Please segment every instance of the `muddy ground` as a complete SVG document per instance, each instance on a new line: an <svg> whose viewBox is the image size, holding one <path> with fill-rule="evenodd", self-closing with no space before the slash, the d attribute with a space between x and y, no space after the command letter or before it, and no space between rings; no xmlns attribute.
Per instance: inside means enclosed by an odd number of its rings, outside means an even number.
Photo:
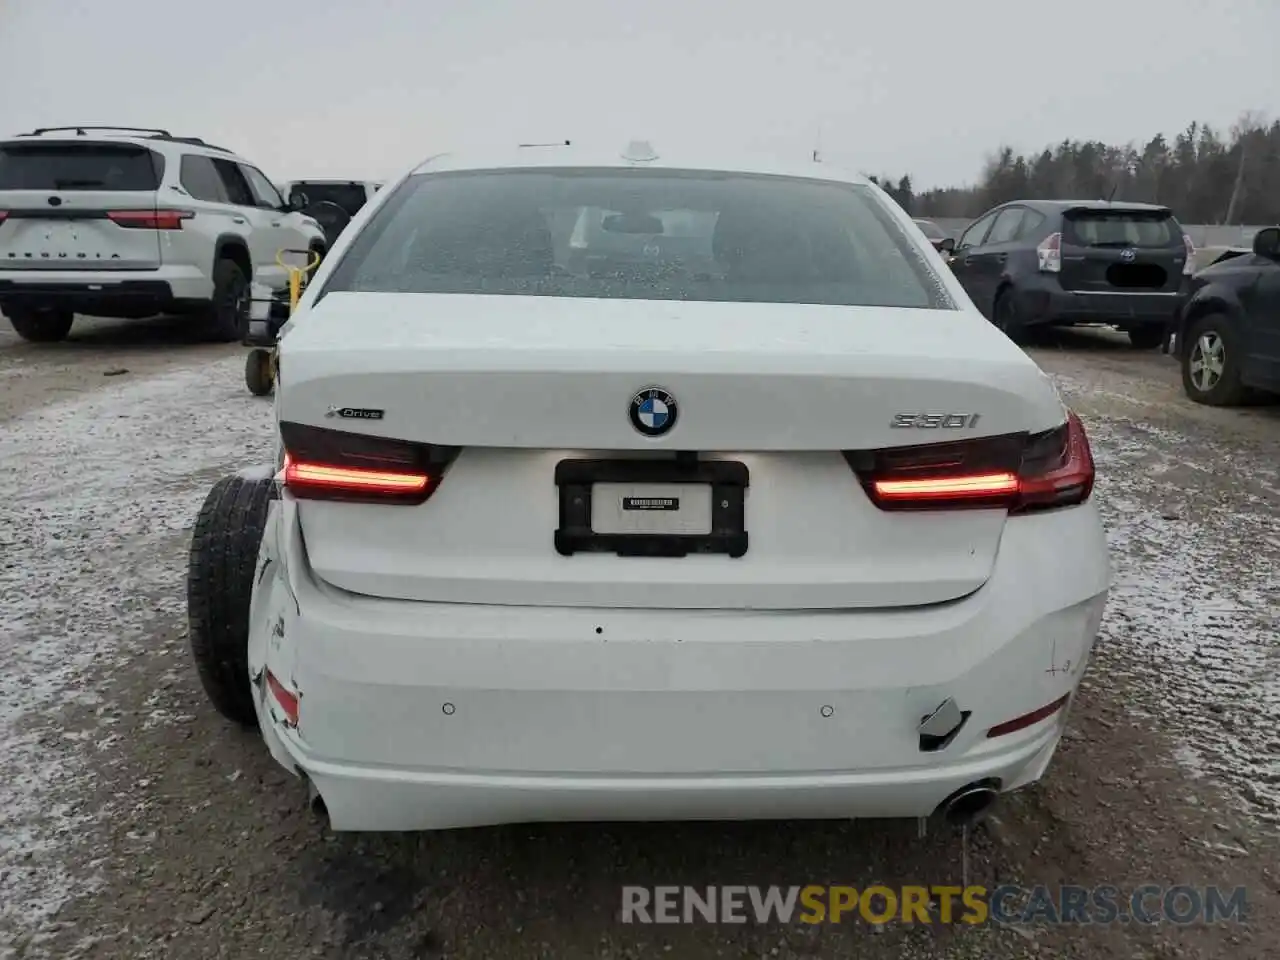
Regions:
<svg viewBox="0 0 1280 960"><path fill-rule="evenodd" d="M269 450L269 406L243 389L240 348L202 346L176 323L86 324L65 344L35 348L0 332L0 781L0 958L283 958L554 957L1263 958L1280 953L1280 693L1276 638L1280 549L1280 406L1224 411L1196 407L1182 397L1172 359L1131 350L1116 337L1072 333L1031 351L1087 422L1100 466L1098 496L1107 520L1117 581L1096 657L1047 780L1008 799L993 819L966 837L898 822L516 827L416 836L334 836L305 808L303 787L276 768L255 737L232 730L203 702L185 647L183 576L190 522L211 480ZM622 884L958 884L1247 886L1248 923L985 926L905 925L625 926L617 920Z"/></svg>

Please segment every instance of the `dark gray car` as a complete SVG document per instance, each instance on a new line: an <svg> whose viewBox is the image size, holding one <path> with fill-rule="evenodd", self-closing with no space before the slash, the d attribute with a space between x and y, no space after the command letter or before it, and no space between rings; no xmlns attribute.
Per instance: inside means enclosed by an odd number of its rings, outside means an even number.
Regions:
<svg viewBox="0 0 1280 960"><path fill-rule="evenodd" d="M1089 323L1109 324L1126 331L1135 348L1151 349L1161 345L1186 296L1194 248L1169 208L1157 205L1100 201L1017 201L998 206L977 219L960 235L949 263L976 306L1011 338L1021 339L1031 328Z"/></svg>

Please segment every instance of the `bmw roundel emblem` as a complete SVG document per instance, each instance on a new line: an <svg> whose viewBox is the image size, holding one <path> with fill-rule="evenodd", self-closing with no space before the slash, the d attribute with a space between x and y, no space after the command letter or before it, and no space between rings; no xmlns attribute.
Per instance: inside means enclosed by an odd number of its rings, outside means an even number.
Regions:
<svg viewBox="0 0 1280 960"><path fill-rule="evenodd" d="M1132 248L1123 249L1120 255L1121 260L1125 262L1133 262L1136 258L1137 251Z"/></svg>
<svg viewBox="0 0 1280 960"><path fill-rule="evenodd" d="M658 437L666 434L674 427L678 412L677 402L672 394L660 387L647 387L638 392L631 400L629 415L633 427L640 433L649 437Z"/></svg>

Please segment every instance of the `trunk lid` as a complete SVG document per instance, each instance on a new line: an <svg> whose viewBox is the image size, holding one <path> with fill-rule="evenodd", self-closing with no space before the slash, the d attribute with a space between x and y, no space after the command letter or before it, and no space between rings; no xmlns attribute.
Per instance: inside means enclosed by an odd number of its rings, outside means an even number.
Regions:
<svg viewBox="0 0 1280 960"><path fill-rule="evenodd" d="M841 452L1050 429L1064 422L1063 408L1048 378L1015 346L972 312L731 303L394 294L332 293L291 322L281 342L279 416L285 422L463 448L436 491L420 506L301 501L299 515L313 571L323 580L354 593L403 599L535 605L783 609L909 606L950 601L978 589L991 573L1006 515L1002 509L910 514L883 512L870 501ZM677 450L745 464L750 475L744 509L750 545L744 556L663 557L557 553L555 533L562 517L556 465L571 459L633 460L671 457ZM677 423L665 437L643 437L628 418L632 397L648 386L660 386L679 401ZM663 484L628 483L625 468L608 494L652 499L679 494ZM929 414L963 415L961 428L902 426ZM378 418L349 419L334 408L374 411ZM628 520L620 515L594 518L614 527Z"/></svg>
<svg viewBox="0 0 1280 960"><path fill-rule="evenodd" d="M1065 289L1085 293L1178 293L1188 252L1181 228L1170 211L1157 208L1128 208L1110 206L1073 208L1063 213L1061 286Z"/></svg>
<svg viewBox="0 0 1280 960"><path fill-rule="evenodd" d="M157 192L163 170L163 158L149 149L125 143L78 139L71 141L0 142L0 270L156 270L162 263L161 241L157 229L119 224L108 215L114 212L155 212Z"/></svg>

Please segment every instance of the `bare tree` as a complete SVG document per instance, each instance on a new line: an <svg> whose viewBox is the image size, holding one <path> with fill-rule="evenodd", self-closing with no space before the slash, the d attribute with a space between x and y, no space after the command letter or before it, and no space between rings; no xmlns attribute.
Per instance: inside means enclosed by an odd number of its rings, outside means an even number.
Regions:
<svg viewBox="0 0 1280 960"><path fill-rule="evenodd" d="M1234 222L1237 205L1244 183L1246 166L1250 145L1254 132L1265 128L1265 120L1262 114L1256 111L1245 111L1232 128L1232 137L1240 145L1236 175L1223 223L1230 224Z"/></svg>

